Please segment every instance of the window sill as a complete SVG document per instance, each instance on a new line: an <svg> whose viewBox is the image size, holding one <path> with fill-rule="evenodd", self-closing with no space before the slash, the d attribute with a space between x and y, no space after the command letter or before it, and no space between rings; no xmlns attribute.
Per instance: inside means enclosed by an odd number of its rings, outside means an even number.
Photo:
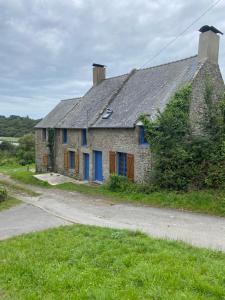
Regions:
<svg viewBox="0 0 225 300"><path fill-rule="evenodd" d="M150 147L149 144L145 143L146 144L139 144L140 149L141 148L144 148L145 149Z"/></svg>

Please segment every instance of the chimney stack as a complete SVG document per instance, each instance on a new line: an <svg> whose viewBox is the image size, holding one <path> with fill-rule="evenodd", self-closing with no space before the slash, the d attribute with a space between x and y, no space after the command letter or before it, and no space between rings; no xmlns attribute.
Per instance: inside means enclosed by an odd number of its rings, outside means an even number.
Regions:
<svg viewBox="0 0 225 300"><path fill-rule="evenodd" d="M96 85L103 81L106 77L106 70L104 65L93 63L93 85Z"/></svg>
<svg viewBox="0 0 225 300"><path fill-rule="evenodd" d="M204 25L206 26L201 27L199 31L201 32L199 39L198 55L199 61L202 61L206 59L212 63L214 64L218 64L219 48L219 42L220 38L218 34L224 34L213 26Z"/></svg>

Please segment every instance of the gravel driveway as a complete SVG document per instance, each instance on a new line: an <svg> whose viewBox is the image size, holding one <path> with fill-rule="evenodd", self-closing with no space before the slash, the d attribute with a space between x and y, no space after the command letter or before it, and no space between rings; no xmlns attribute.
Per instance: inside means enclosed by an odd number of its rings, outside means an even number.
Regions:
<svg viewBox="0 0 225 300"><path fill-rule="evenodd" d="M53 189L45 189L37 187L32 187L33 191L40 193L38 197L21 196L18 198L35 207L25 205L17 207L4 212L0 213L0 238L18 233L25 232L72 223L76 223L124 229L139 230L155 237L164 238L183 241L196 246L211 248L225 251L225 218L216 217L194 213L184 212L170 209L156 208L125 203L120 203L114 202L101 198L96 198L78 193ZM16 229L15 223L21 224Z"/></svg>

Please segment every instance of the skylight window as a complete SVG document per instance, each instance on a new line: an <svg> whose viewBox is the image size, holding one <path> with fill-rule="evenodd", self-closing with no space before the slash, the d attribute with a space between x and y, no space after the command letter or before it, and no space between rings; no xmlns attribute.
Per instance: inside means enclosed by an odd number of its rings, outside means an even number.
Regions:
<svg viewBox="0 0 225 300"><path fill-rule="evenodd" d="M113 110L109 108L108 107L102 117L102 119L107 119L112 115L113 111Z"/></svg>

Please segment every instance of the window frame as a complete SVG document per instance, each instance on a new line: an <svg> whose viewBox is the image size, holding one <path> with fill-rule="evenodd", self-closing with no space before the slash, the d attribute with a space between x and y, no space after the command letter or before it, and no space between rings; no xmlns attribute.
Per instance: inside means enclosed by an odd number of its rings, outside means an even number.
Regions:
<svg viewBox="0 0 225 300"><path fill-rule="evenodd" d="M127 177L127 171L128 173L127 166L127 153L123 152L117 152L117 173L118 175Z"/></svg>
<svg viewBox="0 0 225 300"><path fill-rule="evenodd" d="M76 154L75 151L68 150L70 151L68 151L69 155L69 169L71 170L75 170L76 166L75 155ZM73 161L73 165L72 163Z"/></svg>
<svg viewBox="0 0 225 300"><path fill-rule="evenodd" d="M43 128L42 131L42 142L46 142L47 140L47 128Z"/></svg>
<svg viewBox="0 0 225 300"><path fill-rule="evenodd" d="M82 145L83 147L87 146L87 130L88 129L84 128L82 130Z"/></svg>
<svg viewBox="0 0 225 300"><path fill-rule="evenodd" d="M149 144L145 136L145 131L144 126L139 126L139 144L142 145L149 145Z"/></svg>
<svg viewBox="0 0 225 300"><path fill-rule="evenodd" d="M62 131L63 131L62 138L62 140L63 144L67 144L68 142L68 131L65 127Z"/></svg>

